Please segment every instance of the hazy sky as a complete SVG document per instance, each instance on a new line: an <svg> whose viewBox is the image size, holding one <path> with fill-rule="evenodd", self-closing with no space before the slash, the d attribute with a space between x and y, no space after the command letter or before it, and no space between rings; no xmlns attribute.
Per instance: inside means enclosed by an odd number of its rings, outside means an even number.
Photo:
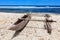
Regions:
<svg viewBox="0 0 60 40"><path fill-rule="evenodd" d="M0 5L60 5L60 0L0 0Z"/></svg>

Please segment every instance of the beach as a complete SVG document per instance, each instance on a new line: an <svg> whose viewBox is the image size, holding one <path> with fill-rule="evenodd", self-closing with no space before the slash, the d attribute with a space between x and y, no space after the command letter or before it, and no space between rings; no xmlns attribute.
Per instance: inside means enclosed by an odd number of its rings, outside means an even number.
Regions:
<svg viewBox="0 0 60 40"><path fill-rule="evenodd" d="M30 14L35 14L35 16L33 15L31 16L31 20L45 20L45 19L44 15L47 14L48 14L52 17L49 18L50 21L51 19L55 21L57 22L52 22L51 25L52 29L52 33L51 34L47 33L47 31L48 30L44 29L44 26L45 22L35 21L29 21L25 28L15 37L12 39L11 39L13 35L15 32L16 31L10 30L9 29L18 19L19 18L20 18L25 15L26 15L26 13L22 14L23 13L12 13L0 12L0 40L60 40L60 26L59 28L60 24L60 14L54 14L50 13L52 14L48 13L38 13L38 15L36 13L32 13ZM39 14L41 16L38 16Z"/></svg>

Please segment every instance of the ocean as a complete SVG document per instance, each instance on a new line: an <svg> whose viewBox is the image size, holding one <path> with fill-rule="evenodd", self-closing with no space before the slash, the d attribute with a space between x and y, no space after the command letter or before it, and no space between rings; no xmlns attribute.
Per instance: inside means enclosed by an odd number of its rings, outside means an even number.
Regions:
<svg viewBox="0 0 60 40"><path fill-rule="evenodd" d="M38 12L43 13L51 13L60 14L60 6L0 6L0 12L5 12L18 13L24 13L29 12L33 12L38 13L36 12L40 13Z"/></svg>

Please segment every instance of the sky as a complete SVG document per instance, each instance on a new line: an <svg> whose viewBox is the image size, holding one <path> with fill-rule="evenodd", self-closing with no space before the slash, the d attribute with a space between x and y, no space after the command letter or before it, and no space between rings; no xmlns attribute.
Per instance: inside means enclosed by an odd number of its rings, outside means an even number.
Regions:
<svg viewBox="0 0 60 40"><path fill-rule="evenodd" d="M60 5L60 0L0 0L0 5Z"/></svg>

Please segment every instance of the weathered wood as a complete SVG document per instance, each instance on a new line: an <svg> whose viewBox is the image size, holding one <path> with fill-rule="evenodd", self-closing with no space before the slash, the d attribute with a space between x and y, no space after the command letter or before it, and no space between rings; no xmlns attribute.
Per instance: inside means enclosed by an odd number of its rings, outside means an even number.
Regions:
<svg viewBox="0 0 60 40"><path fill-rule="evenodd" d="M22 18L24 18L24 20L19 19L14 23L14 26L11 27L9 30L16 30L17 31L20 30L25 27L28 22L29 22L30 19L32 18L29 15L24 15ZM25 18L24 17L25 17Z"/></svg>
<svg viewBox="0 0 60 40"><path fill-rule="evenodd" d="M50 35L52 31L52 28L50 24L50 23L55 22L57 21L49 20L48 20L50 16L51 15L46 14L45 17L46 17L45 21L45 25L44 26L46 30L47 28L47 31Z"/></svg>
<svg viewBox="0 0 60 40"><path fill-rule="evenodd" d="M12 26L9 30L15 30L16 31L12 38L14 38L18 33L19 35L20 30L21 32L27 24L31 18L31 16L29 15L25 15L21 18L24 18L24 20L19 19L13 24L16 26Z"/></svg>

